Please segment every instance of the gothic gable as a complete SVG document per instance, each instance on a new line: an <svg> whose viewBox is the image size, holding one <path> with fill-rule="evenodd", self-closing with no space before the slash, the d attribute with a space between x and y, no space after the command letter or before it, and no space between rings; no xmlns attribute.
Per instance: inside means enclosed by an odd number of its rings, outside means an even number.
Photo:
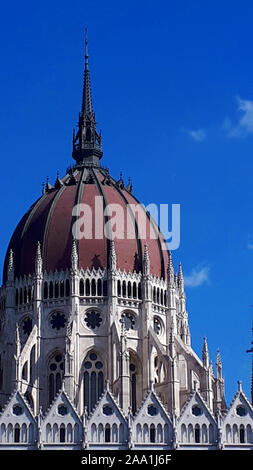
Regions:
<svg viewBox="0 0 253 470"><path fill-rule="evenodd" d="M224 417L222 426L222 430L223 442L227 444L235 445L240 444L253 444L253 408L244 393L241 387L241 385L239 382L239 388L232 401Z"/></svg>
<svg viewBox="0 0 253 470"><path fill-rule="evenodd" d="M90 443L90 446L100 446L104 444L112 443L113 446L125 445L128 438L128 427L126 419L118 404L109 390L106 390L98 402L93 412L87 420L87 438Z"/></svg>
<svg viewBox="0 0 253 470"><path fill-rule="evenodd" d="M157 446L163 446L170 445L172 438L172 422L166 410L152 389L147 395L138 411L134 417L132 424L132 439L136 446L140 445Z"/></svg>
<svg viewBox="0 0 253 470"><path fill-rule="evenodd" d="M10 398L10 399L4 408L0 416L0 446L9 443L15 444L18 446L22 444L25 448L25 444L35 445L37 429L37 424L33 413L21 392L15 391Z"/></svg>
<svg viewBox="0 0 253 470"><path fill-rule="evenodd" d="M41 422L41 441L43 445L60 444L65 444L73 445L81 442L82 436L82 424L77 412L67 395L66 392L61 390L50 407L47 413Z"/></svg>
<svg viewBox="0 0 253 470"><path fill-rule="evenodd" d="M206 403L198 391L194 391L191 395L189 399L184 406L181 412L181 414L178 420L178 442L182 444L186 443L189 444L205 444L212 445L216 442L217 436L217 424L211 410L209 410Z"/></svg>

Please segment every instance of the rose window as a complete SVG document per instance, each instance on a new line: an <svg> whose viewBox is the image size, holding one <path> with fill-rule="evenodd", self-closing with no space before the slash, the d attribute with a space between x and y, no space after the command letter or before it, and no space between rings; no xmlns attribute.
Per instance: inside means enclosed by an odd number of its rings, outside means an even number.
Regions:
<svg viewBox="0 0 253 470"><path fill-rule="evenodd" d="M88 327L92 329L98 328L100 325L102 321L102 320L100 312L93 310L92 311L88 311L86 314L85 319L84 319L87 326Z"/></svg>

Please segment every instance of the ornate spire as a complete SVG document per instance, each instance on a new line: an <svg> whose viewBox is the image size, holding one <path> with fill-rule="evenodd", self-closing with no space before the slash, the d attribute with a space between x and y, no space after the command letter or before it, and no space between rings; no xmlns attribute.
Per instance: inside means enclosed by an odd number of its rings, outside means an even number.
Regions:
<svg viewBox="0 0 253 470"><path fill-rule="evenodd" d="M13 255L13 251L11 248L9 252L8 266L7 270L8 274L8 280L14 280L14 264Z"/></svg>
<svg viewBox="0 0 253 470"><path fill-rule="evenodd" d="M217 378L221 379L222 377L222 364L220 355L220 351L218 348L217 352L216 365L216 374Z"/></svg>
<svg viewBox="0 0 253 470"><path fill-rule="evenodd" d="M42 273L42 264L41 247L40 243L38 240L37 245L35 259L35 272L37 275L41 275Z"/></svg>
<svg viewBox="0 0 253 470"><path fill-rule="evenodd" d="M146 244L144 249L143 266L143 274L145 275L149 275L150 273L150 260L149 256L148 247Z"/></svg>
<svg viewBox="0 0 253 470"><path fill-rule="evenodd" d="M203 364L205 367L209 367L209 354L207 342L207 338L205 337L204 336L204 340L202 352L202 358Z"/></svg>
<svg viewBox="0 0 253 470"><path fill-rule="evenodd" d="M78 255L77 246L77 242L75 238L73 238L72 242L71 259L71 264L73 272L76 273L78 270Z"/></svg>
<svg viewBox="0 0 253 470"><path fill-rule="evenodd" d="M171 287L174 283L175 278L173 265L171 252L169 250L168 255L168 269L167 267L168 283Z"/></svg>
<svg viewBox="0 0 253 470"><path fill-rule="evenodd" d="M179 290L180 292L184 292L184 281L182 268L182 264L180 262L179 266L178 277L178 284Z"/></svg>
<svg viewBox="0 0 253 470"><path fill-rule="evenodd" d="M81 112L79 114L78 130L77 133L73 132L73 150L72 155L78 165L98 165L103 153L102 150L102 144L101 131L98 135L96 128L96 123L95 114L93 110L91 92L90 75L88 61L88 46L87 29L85 32L85 66L84 75L83 92Z"/></svg>
<svg viewBox="0 0 253 470"><path fill-rule="evenodd" d="M109 263L109 268L111 271L115 271L117 267L117 260L115 248L114 240L111 240L110 242L110 246Z"/></svg>

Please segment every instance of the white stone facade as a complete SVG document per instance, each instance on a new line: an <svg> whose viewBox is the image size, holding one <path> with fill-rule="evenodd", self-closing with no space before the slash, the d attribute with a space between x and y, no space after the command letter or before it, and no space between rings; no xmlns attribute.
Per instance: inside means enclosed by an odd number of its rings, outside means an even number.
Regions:
<svg viewBox="0 0 253 470"><path fill-rule="evenodd" d="M144 252L143 273L118 271L113 241L111 247L109 270L79 270L77 248L73 241L70 271L44 273L39 243L37 248L34 273L21 279L15 278L15 260L11 251L9 257L8 278L0 293L0 403L2 411L0 418L0 449L12 448L43 449L128 449L253 449L253 410L240 385L234 399L228 408L225 403L221 361L218 351L215 376L210 359L205 338L201 360L192 349L184 289L183 272L180 264L178 275L174 274L171 257L168 268L168 282L150 275L148 250Z"/></svg>

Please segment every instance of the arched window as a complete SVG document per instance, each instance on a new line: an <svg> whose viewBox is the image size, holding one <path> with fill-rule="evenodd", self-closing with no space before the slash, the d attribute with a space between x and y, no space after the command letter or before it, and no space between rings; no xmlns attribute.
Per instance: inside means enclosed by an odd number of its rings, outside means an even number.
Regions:
<svg viewBox="0 0 253 470"><path fill-rule="evenodd" d="M117 294L120 298L121 294L121 282L119 279L117 282Z"/></svg>
<svg viewBox="0 0 253 470"><path fill-rule="evenodd" d="M157 426L157 441L158 443L162 443L163 441L163 432L162 425L159 423Z"/></svg>
<svg viewBox="0 0 253 470"><path fill-rule="evenodd" d="M188 427L188 442L191 443L193 442L193 426L190 424Z"/></svg>
<svg viewBox="0 0 253 470"><path fill-rule="evenodd" d="M187 441L187 437L186 428L185 424L182 424L181 429L181 441L182 443L186 443Z"/></svg>
<svg viewBox="0 0 253 470"><path fill-rule="evenodd" d="M107 281L106 278L103 282L103 296L107 296Z"/></svg>
<svg viewBox="0 0 253 470"><path fill-rule="evenodd" d="M103 432L104 432L103 429L103 424L100 423L98 427L98 442L101 443L102 443L104 439Z"/></svg>
<svg viewBox="0 0 253 470"><path fill-rule="evenodd" d="M11 423L9 423L7 429L7 441L8 443L13 442L13 427Z"/></svg>
<svg viewBox="0 0 253 470"><path fill-rule="evenodd" d="M20 288L19 295L19 303L22 304L23 302L23 292L22 288Z"/></svg>
<svg viewBox="0 0 253 470"><path fill-rule="evenodd" d="M252 443L252 429L250 424L248 424L246 429L247 437L247 443Z"/></svg>
<svg viewBox="0 0 253 470"><path fill-rule="evenodd" d="M50 281L49 288L49 297L50 299L53 298L53 283L54 282Z"/></svg>
<svg viewBox="0 0 253 470"><path fill-rule="evenodd" d="M48 297L48 283L46 282L44 282L44 291L43 295L44 299L47 299Z"/></svg>
<svg viewBox="0 0 253 470"><path fill-rule="evenodd" d="M53 426L53 432L52 439L54 443L57 442L58 442L58 425L55 423Z"/></svg>
<svg viewBox="0 0 253 470"><path fill-rule="evenodd" d="M91 295L93 296L96 296L96 283L95 279L92 279L91 286L91 293L92 291Z"/></svg>
<svg viewBox="0 0 253 470"><path fill-rule="evenodd" d="M238 441L238 429L236 424L233 425L232 433L233 443L237 443Z"/></svg>
<svg viewBox="0 0 253 470"><path fill-rule="evenodd" d="M132 296L132 288L130 280L127 285L127 294L130 299Z"/></svg>
<svg viewBox="0 0 253 470"><path fill-rule="evenodd" d="M71 424L69 423L67 426L67 442L69 443L73 442L73 429Z"/></svg>
<svg viewBox="0 0 253 470"><path fill-rule="evenodd" d="M84 280L82 279L80 279L79 286L79 294L80 296L84 296Z"/></svg>
<svg viewBox="0 0 253 470"><path fill-rule="evenodd" d="M0 429L0 441L1 443L5 443L6 441L6 427L4 423L2 423Z"/></svg>
<svg viewBox="0 0 253 470"><path fill-rule="evenodd" d="M157 302L159 305L160 301L160 291L158 287L157 289Z"/></svg>
<svg viewBox="0 0 253 470"><path fill-rule="evenodd" d="M64 283L63 279L60 283L60 297L63 298L64 296Z"/></svg>
<svg viewBox="0 0 253 470"><path fill-rule="evenodd" d="M98 296L102 296L102 283L101 279L98 279L97 284L97 294Z"/></svg>
<svg viewBox="0 0 253 470"><path fill-rule="evenodd" d="M15 443L19 443L20 441L20 428L19 424L16 424L14 430L14 441Z"/></svg>
<svg viewBox="0 0 253 470"><path fill-rule="evenodd" d="M202 441L203 443L207 443L208 441L207 428L206 424L203 424L202 427Z"/></svg>
<svg viewBox="0 0 253 470"><path fill-rule="evenodd" d="M165 289L164 294L164 305L167 306L167 292Z"/></svg>
<svg viewBox="0 0 253 470"><path fill-rule="evenodd" d="M91 427L91 442L93 442L93 443L97 441L97 428L95 423L93 423Z"/></svg>
<svg viewBox="0 0 253 470"><path fill-rule="evenodd" d="M65 425L63 424L61 424L60 429L60 443L65 443Z"/></svg>
<svg viewBox="0 0 253 470"><path fill-rule="evenodd" d="M116 443L117 441L118 443L118 427L116 423L114 423L112 427L112 442Z"/></svg>
<svg viewBox="0 0 253 470"><path fill-rule="evenodd" d="M48 380L49 404L52 402L56 394L57 394L61 387L64 370L64 361L63 356L60 352L56 352L52 358L51 359L48 366Z"/></svg>
<svg viewBox="0 0 253 470"><path fill-rule="evenodd" d="M133 298L136 299L137 297L137 289L136 282L134 282L133 285Z"/></svg>
<svg viewBox="0 0 253 470"><path fill-rule="evenodd" d="M200 426L197 424L195 427L194 433L195 439L195 443L200 443Z"/></svg>
<svg viewBox="0 0 253 470"><path fill-rule="evenodd" d="M148 441L149 434L148 425L145 423L143 427L143 443L147 443Z"/></svg>
<svg viewBox="0 0 253 470"><path fill-rule="evenodd" d="M209 442L212 443L214 442L214 428L212 424L210 424L209 427Z"/></svg>
<svg viewBox="0 0 253 470"><path fill-rule="evenodd" d="M245 443L245 429L243 425L240 425L239 436L240 434L240 443Z"/></svg>
<svg viewBox="0 0 253 470"><path fill-rule="evenodd" d="M226 441L227 443L231 443L232 442L231 435L231 427L228 423L226 426Z"/></svg>
<svg viewBox="0 0 253 470"><path fill-rule="evenodd" d="M138 283L138 299L141 300L142 298L142 294L141 283Z"/></svg>
<svg viewBox="0 0 253 470"><path fill-rule="evenodd" d="M52 441L52 431L51 426L48 422L46 426L46 441L47 443L51 443Z"/></svg>
<svg viewBox="0 0 253 470"><path fill-rule="evenodd" d="M153 302L156 303L156 287L153 287Z"/></svg>
<svg viewBox="0 0 253 470"><path fill-rule="evenodd" d="M85 288L86 294L85 292L86 296L90 296L90 280L88 279L86 279L85 284Z"/></svg>
<svg viewBox="0 0 253 470"><path fill-rule="evenodd" d="M24 422L22 425L21 432L21 441L22 443L26 443L27 441L27 426Z"/></svg>
<svg viewBox="0 0 253 470"><path fill-rule="evenodd" d="M99 357L98 354L92 351L86 356L84 363L84 405L87 409L88 413L93 409L100 396L102 395L104 388L104 375L103 370L104 366L103 363Z"/></svg>
<svg viewBox="0 0 253 470"><path fill-rule="evenodd" d="M123 281L122 286L122 293L123 297L126 297L126 283L127 282Z"/></svg>
<svg viewBox="0 0 253 470"><path fill-rule="evenodd" d="M57 280L55 283L55 298L58 298L59 296L59 283Z"/></svg>
<svg viewBox="0 0 253 470"><path fill-rule="evenodd" d="M140 423L138 423L136 427L136 435L137 443L141 443L142 441L142 428Z"/></svg>
<svg viewBox="0 0 253 470"><path fill-rule="evenodd" d="M150 426L150 441L151 443L155 443L156 441L155 430L155 426L156 425L152 424Z"/></svg>

